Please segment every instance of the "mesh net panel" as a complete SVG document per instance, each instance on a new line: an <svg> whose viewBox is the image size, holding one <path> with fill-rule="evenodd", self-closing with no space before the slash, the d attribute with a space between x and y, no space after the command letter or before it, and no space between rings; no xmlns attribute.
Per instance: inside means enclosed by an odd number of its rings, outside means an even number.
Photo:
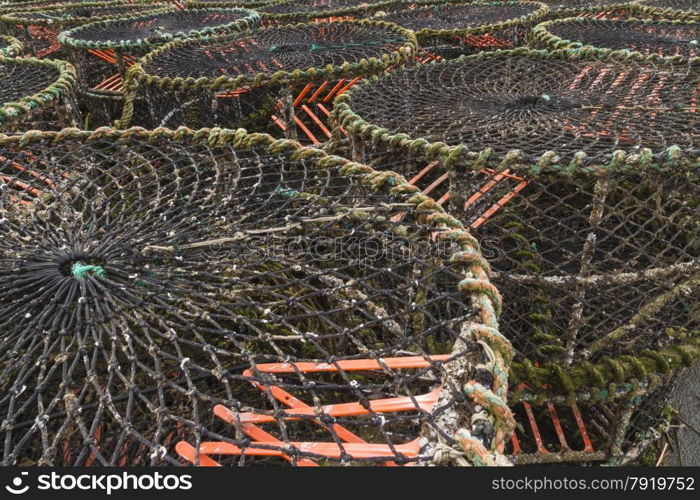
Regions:
<svg viewBox="0 0 700 500"><path fill-rule="evenodd" d="M292 81L305 84L309 82L344 77L367 76L383 70L391 64L401 64L415 52L415 40L409 32L393 25L379 22L361 21L305 24L257 30L252 33L209 42L199 41L174 42L149 54L130 70L136 99L145 99L145 105L134 107L133 118L128 116L131 110L126 108L122 126L130 120L132 125L173 127L184 124L191 127L216 126L253 128L267 126L277 103L280 84ZM189 79L182 84L171 81L176 78Z"/></svg>
<svg viewBox="0 0 700 500"><path fill-rule="evenodd" d="M608 20L573 19L553 22L538 26L535 31L541 41L551 48L561 48L578 47L582 45L611 50L631 50L647 55L655 54L664 57L680 56L686 58L700 56L700 24L693 22L683 24L663 22L625 21Z"/></svg>
<svg viewBox="0 0 700 500"><path fill-rule="evenodd" d="M470 375L484 371L479 348L464 333L492 315L481 300L470 303L461 283L472 275L474 262L454 258L463 246L426 218L434 212L421 210L385 176L338 171L347 161L312 150L299 153L286 144L233 146L215 133L194 136L189 133L126 131L123 136L102 130L106 137L73 131L22 142L3 138L0 192L0 297L3 464L160 464L177 462L177 453L195 462L217 460L224 464L359 461L415 461L422 448L419 436L455 432L439 420L458 411L458 425L467 425L488 444L494 432L488 421L472 424L470 405L459 404L462 383L439 390L449 367L456 363Z"/></svg>

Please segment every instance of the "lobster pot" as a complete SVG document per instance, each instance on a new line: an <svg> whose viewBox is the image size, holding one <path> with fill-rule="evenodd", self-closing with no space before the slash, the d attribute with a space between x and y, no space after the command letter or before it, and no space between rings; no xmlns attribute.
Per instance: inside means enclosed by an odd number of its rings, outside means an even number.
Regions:
<svg viewBox="0 0 700 500"><path fill-rule="evenodd" d="M2 431L3 461L8 464L165 465L184 461L203 465L381 463L449 462L435 456L437 442L463 428L465 450L479 449L481 463L496 463L512 425L504 403L510 346L496 329L500 301L475 242L459 224L399 177L269 136L222 129L203 130L131 129L121 132L104 127L92 133L75 130L0 138L3 188L0 192L0 302L2 393L0 405L7 422Z"/></svg>
<svg viewBox="0 0 700 500"><path fill-rule="evenodd" d="M647 56L657 56L661 58L674 58L677 62L700 56L700 24L694 21L613 20L601 20L577 18L546 22L539 25L533 30L533 46L551 50L565 48L577 49L599 54L603 57L612 52L632 51Z"/></svg>
<svg viewBox="0 0 700 500"><path fill-rule="evenodd" d="M15 37L21 41L26 48L29 54L39 58L49 56L56 58L64 57L57 37L61 31L93 22L107 20L142 13L161 11L165 8L172 8L162 4L148 4L130 3L126 0L120 0L109 2L79 2L63 5L53 5L38 6L24 10L0 11L0 33Z"/></svg>
<svg viewBox="0 0 700 500"><path fill-rule="evenodd" d="M174 39L194 39L207 40L213 36L250 30L258 25L259 15L253 11L245 9L201 9L197 10L174 10L88 24L61 33L58 38L77 70L80 92L85 98L86 111L106 106L90 122L95 125L110 124L122 110L123 80L127 68L149 51Z"/></svg>
<svg viewBox="0 0 700 500"><path fill-rule="evenodd" d="M0 56L7 57L16 57L22 54L24 48L21 42L14 37L6 36L0 36Z"/></svg>
<svg viewBox="0 0 700 500"><path fill-rule="evenodd" d="M307 22L346 20L369 17L374 14L396 6L408 7L408 2L397 0L374 0L369 2L362 0L280 0L256 8L262 15L264 25L269 26Z"/></svg>
<svg viewBox="0 0 700 500"><path fill-rule="evenodd" d="M700 21L700 7L696 0L636 0L633 4L635 10L639 16L646 16L655 19L666 19L687 20Z"/></svg>
<svg viewBox="0 0 700 500"><path fill-rule="evenodd" d="M413 9L402 3L394 4L375 14L374 18L398 24L415 32L421 49L420 60L448 59L482 51L513 48L527 44L529 30L542 20L550 9L544 3L532 2L457 2L435 1L419 3Z"/></svg>
<svg viewBox="0 0 700 500"><path fill-rule="evenodd" d="M277 0L186 0L184 3L187 8L225 8L236 7L253 9L258 10L259 7L270 4L275 2Z"/></svg>
<svg viewBox="0 0 700 500"><path fill-rule="evenodd" d="M80 122L74 94L75 72L71 65L61 61L13 58L0 58L0 78L4 83L0 91L0 132L9 133L25 130L55 130L68 126L74 126Z"/></svg>
<svg viewBox="0 0 700 500"><path fill-rule="evenodd" d="M636 8L633 1L611 0L541 0L550 7L550 12L545 18L550 20L555 19L574 18L578 17L592 19L624 19L631 16L642 17Z"/></svg>
<svg viewBox="0 0 700 500"><path fill-rule="evenodd" d="M229 127L238 126L262 131L274 121L294 124L293 98L290 86L371 75L383 71L390 66L401 65L415 54L415 37L408 31L392 24L372 21L343 21L338 22L306 24L260 29L248 34L234 35L214 40L176 40L148 54L129 69L125 92L126 102L119 126L133 125L174 127L184 125L189 127L214 126Z"/></svg>

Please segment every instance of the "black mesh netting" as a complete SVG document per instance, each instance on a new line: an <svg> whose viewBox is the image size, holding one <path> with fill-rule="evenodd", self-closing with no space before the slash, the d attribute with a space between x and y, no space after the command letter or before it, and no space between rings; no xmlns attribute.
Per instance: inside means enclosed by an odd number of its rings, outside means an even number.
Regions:
<svg viewBox="0 0 700 500"><path fill-rule="evenodd" d="M73 131L22 142L5 138L0 158L0 375L3 464L160 464L177 462L175 448L185 458L200 441L223 441L219 449L202 443L204 459L233 464L319 459L319 463L339 460L416 461L422 425L440 433L439 417L455 411L458 398L438 389L446 366L480 359L472 342L452 345L466 327L480 323L479 307L457 288L470 269L453 258L460 245L441 237L405 194L396 193L380 182L339 170L345 161L314 152L309 160L284 146L232 146L211 135L130 133L89 136ZM255 458L259 449L276 450L279 456ZM427 357L453 352L452 359ZM316 449L302 442L322 442Z"/></svg>
<svg viewBox="0 0 700 500"><path fill-rule="evenodd" d="M539 26L541 41L553 48L589 46L596 48L616 50L631 50L647 55L653 54L665 57L678 56L688 58L700 55L700 23L677 23L611 20L569 19L554 22Z"/></svg>
<svg viewBox="0 0 700 500"><path fill-rule="evenodd" d="M555 151L558 163L569 164L577 152L582 151L590 158L607 163L616 149L631 151L644 147L659 153L673 144L689 150L697 147L699 66L641 63L630 60L587 61L582 59L568 59L566 54L550 57L534 54L496 53L396 72L387 77L351 88L350 107L359 118L392 134L405 133L414 139L424 138L431 142L441 141L451 145L463 144L475 152L490 148L499 155L517 149L535 161L547 151Z"/></svg>
<svg viewBox="0 0 700 500"><path fill-rule="evenodd" d="M369 21L348 21L285 26L257 30L251 33L210 41L176 41L148 54L133 71L132 78L136 99L144 99L144 104L134 106L133 117L127 115L132 111L125 107L124 122L149 127L186 125L190 127L219 126L258 129L267 125L278 101L281 84L291 81L305 84L312 81L374 74L392 64L400 64L413 54L416 45L408 32L392 25ZM182 84L173 79L190 79Z"/></svg>

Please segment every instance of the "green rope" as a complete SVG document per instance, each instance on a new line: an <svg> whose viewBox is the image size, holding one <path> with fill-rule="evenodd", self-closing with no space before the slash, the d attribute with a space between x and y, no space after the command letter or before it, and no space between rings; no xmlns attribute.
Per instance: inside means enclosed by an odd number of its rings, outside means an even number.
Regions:
<svg viewBox="0 0 700 500"><path fill-rule="evenodd" d="M87 265L79 261L75 262L71 268L71 272L74 278L79 280L83 279L88 276L105 276L105 269L101 266L91 265Z"/></svg>

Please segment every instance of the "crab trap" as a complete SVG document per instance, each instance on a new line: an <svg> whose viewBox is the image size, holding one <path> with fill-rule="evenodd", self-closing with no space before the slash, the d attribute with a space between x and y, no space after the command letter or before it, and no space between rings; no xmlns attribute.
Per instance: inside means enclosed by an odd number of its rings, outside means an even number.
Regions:
<svg viewBox="0 0 700 500"><path fill-rule="evenodd" d="M369 16L395 5L402 5L406 7L411 4L405 2L394 0L367 1L363 0L282 0L255 8L263 15L263 24L268 25L278 25L304 22L346 20Z"/></svg>
<svg viewBox="0 0 700 500"><path fill-rule="evenodd" d="M639 0L634 2L634 8L641 14L657 19L668 19L691 20L700 21L700 4L695 0Z"/></svg>
<svg viewBox="0 0 700 500"><path fill-rule="evenodd" d="M54 130L79 123L79 115L74 95L75 71L70 65L61 61L0 57L0 78L4 84L0 87L0 133L10 133L19 130Z"/></svg>
<svg viewBox="0 0 700 500"><path fill-rule="evenodd" d="M436 199L473 230L482 243L482 250L494 269L494 281L504 295L503 325L525 370L511 373L511 382L546 397L592 405L605 398L622 397L627 416L616 421L629 423L643 397L668 383L668 373L696 358L700 325L700 233L698 159L698 98L700 94L700 68L697 61L641 61L642 56L587 58L579 51L540 52L522 50L488 53L396 72L358 84L336 100L333 116L337 136L350 135L353 158L378 166L398 155L411 159L399 170L424 189L433 190L440 183L445 194ZM624 449L640 450L633 442ZM570 368L580 362L580 373ZM642 359L647 368L637 370Z"/></svg>
<svg viewBox="0 0 700 500"><path fill-rule="evenodd" d="M546 19L557 19L579 17L598 19L624 19L636 10L635 9L632 1L625 2L620 0L541 0L551 8Z"/></svg>
<svg viewBox="0 0 700 500"><path fill-rule="evenodd" d="M124 113L118 126L123 127L129 124L149 127L162 126L237 126L258 130L273 126L270 121L278 120L293 124L294 116L291 86L367 76L384 71L387 67L402 65L416 53L416 41L412 33L395 25L378 21L339 21L291 25L260 29L248 34L235 35L215 40L177 40L151 52L129 68L126 84Z"/></svg>
<svg viewBox="0 0 700 500"><path fill-rule="evenodd" d="M240 130L130 129L123 131L102 128L92 132L71 130L0 137L0 358L2 463L30 465L162 465L184 460L201 465L370 463L381 464L505 464L501 454L514 425L504 399L512 350L497 328L501 302L475 240L457 221L397 174L380 171L294 143Z"/></svg>
<svg viewBox="0 0 700 500"><path fill-rule="evenodd" d="M25 11L14 10L0 14L0 31L4 34L18 38L25 46L30 54L39 58L50 55L55 58L60 55L61 44L56 40L58 35L61 31L92 22L114 19L130 15L143 14L149 12L161 11L170 7L165 4L147 4L129 3L125 0L108 2L86 2L61 5L53 5L29 8Z"/></svg>
<svg viewBox="0 0 700 500"><path fill-rule="evenodd" d="M123 80L127 68L135 63L136 59L157 47L175 39L194 39L206 41L215 36L248 31L256 27L260 18L256 12L246 9L210 9L173 10L88 24L59 34L58 42L63 45L68 57L77 68L79 89L91 109L97 104L104 107L99 116L89 121L103 124L112 123L122 106Z"/></svg>
<svg viewBox="0 0 700 500"><path fill-rule="evenodd" d="M466 54L487 50L514 48L525 44L530 29L544 18L549 9L545 4L534 2L441 2L418 3L411 9L408 4L394 4L380 13L374 14L374 18L394 23L415 32L422 51L420 56L451 58Z"/></svg>
<svg viewBox="0 0 700 500"><path fill-rule="evenodd" d="M533 45L553 50L567 48L605 55L616 51L624 55L630 51L652 57L671 58L680 61L700 56L700 23L693 21L659 21L630 19L626 20L599 20L576 18L548 22L538 25L533 31Z"/></svg>

